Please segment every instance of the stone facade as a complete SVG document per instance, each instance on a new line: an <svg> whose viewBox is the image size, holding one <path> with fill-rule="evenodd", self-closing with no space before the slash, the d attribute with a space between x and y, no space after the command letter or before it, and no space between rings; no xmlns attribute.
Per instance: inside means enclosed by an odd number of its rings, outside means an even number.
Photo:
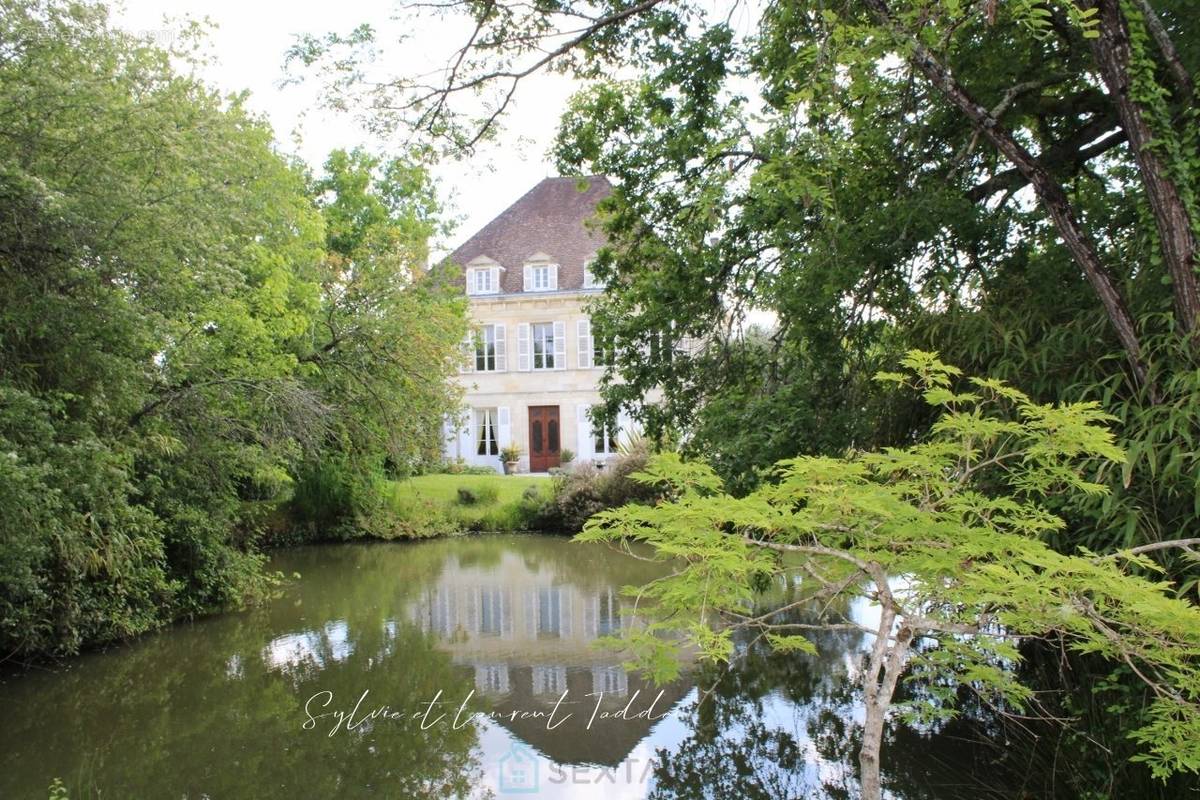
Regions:
<svg viewBox="0 0 1200 800"><path fill-rule="evenodd" d="M502 470L499 451L513 443L522 451L518 470L539 472L558 465L562 449L573 450L577 461L607 461L632 431L626 417L596 427L588 413L599 401L598 383L603 373L603 356L594 345L585 305L603 289L593 283L587 266L605 240L590 224L597 203L612 190L606 178L546 178L459 248L449 258L462 268L462 283L469 299L473 330L465 345L465 363L460 379L465 391L462 418L446 422L446 457Z"/></svg>

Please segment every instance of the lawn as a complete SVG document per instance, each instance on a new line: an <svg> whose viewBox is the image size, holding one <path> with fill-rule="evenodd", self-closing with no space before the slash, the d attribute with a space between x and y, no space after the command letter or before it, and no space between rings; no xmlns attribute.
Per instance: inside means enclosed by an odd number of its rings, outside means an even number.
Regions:
<svg viewBox="0 0 1200 800"><path fill-rule="evenodd" d="M466 531L510 531L526 529L532 512L550 495L551 483L547 478L515 475L429 474L391 483L388 495L389 506L410 536L419 537ZM536 496L526 498L526 492L532 486L536 491Z"/></svg>

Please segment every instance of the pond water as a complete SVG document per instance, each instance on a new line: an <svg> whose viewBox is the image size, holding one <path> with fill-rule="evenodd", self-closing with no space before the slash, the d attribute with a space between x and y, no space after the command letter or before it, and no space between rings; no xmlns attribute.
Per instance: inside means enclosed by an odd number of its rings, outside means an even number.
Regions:
<svg viewBox="0 0 1200 800"><path fill-rule="evenodd" d="M53 778L60 778L74 798L420 798L533 796L567 798L854 797L855 721L860 718L850 677L865 639L844 630L820 635L818 657L777 656L744 640L731 670L689 665L679 681L658 687L623 669L621 654L594 646L597 638L637 623L619 588L652 580L663 567L603 547L543 536L488 536L413 543L312 546L279 553L272 568L299 575L269 605L177 626L105 652L84 655L58 670L9 675L0 684L0 798L46 798ZM884 746L885 787L895 799L1004 795L987 765L997 754L977 737L949 729L931 737L896 729Z"/></svg>

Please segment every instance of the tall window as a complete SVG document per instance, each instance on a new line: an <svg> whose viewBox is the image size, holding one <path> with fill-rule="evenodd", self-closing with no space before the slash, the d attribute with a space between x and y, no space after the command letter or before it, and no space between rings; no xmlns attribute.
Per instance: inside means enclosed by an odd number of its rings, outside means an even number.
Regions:
<svg viewBox="0 0 1200 800"><path fill-rule="evenodd" d="M477 447L477 455L495 456L499 454L499 450L496 432L496 408L476 409Z"/></svg>
<svg viewBox="0 0 1200 800"><path fill-rule="evenodd" d="M598 455L616 454L618 445L618 428L614 420L606 420L600 423L593 421L592 426L592 434L594 442L594 452Z"/></svg>
<svg viewBox="0 0 1200 800"><path fill-rule="evenodd" d="M480 589L480 605L479 630L482 635L499 636L503 634L506 628L511 629L511 608L506 590L494 587Z"/></svg>
<svg viewBox="0 0 1200 800"><path fill-rule="evenodd" d="M553 323L535 323L531 327L533 354L533 369L555 369L555 350L554 327Z"/></svg>
<svg viewBox="0 0 1200 800"><path fill-rule="evenodd" d="M622 626L621 622L620 599L611 587L596 598L596 632L598 636L606 636L620 632Z"/></svg>
<svg viewBox="0 0 1200 800"><path fill-rule="evenodd" d="M577 324L578 336L578 345L577 349L580 368L602 368L611 364L613 357L611 339L601 336L597 336L589 319L580 319Z"/></svg>
<svg viewBox="0 0 1200 800"><path fill-rule="evenodd" d="M535 266L531 267L531 289L535 291L542 291L551 289L551 281L550 276L551 268L548 264L544 266Z"/></svg>
<svg viewBox="0 0 1200 800"><path fill-rule="evenodd" d="M484 325L476 331L475 344L475 371L494 371L498 369L497 354L497 325Z"/></svg>
<svg viewBox="0 0 1200 800"><path fill-rule="evenodd" d="M540 637L558 637L563 633L562 616L563 609L561 587L538 588L537 605L537 632Z"/></svg>

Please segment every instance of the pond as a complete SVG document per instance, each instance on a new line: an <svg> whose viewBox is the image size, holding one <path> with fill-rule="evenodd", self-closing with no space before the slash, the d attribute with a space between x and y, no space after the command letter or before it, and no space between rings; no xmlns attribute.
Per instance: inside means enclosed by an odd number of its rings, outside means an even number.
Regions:
<svg viewBox="0 0 1200 800"><path fill-rule="evenodd" d="M46 798L52 779L60 778L73 798L241 798L652 797L854 797L855 722L860 716L850 678L865 637L847 630L820 634L818 657L772 655L746 639L730 670L686 664L682 679L660 687L623 668L621 654L594 645L596 639L637 623L620 588L660 576L663 567L607 548L554 537L500 535L412 543L309 546L277 554L272 566L288 575L299 572L274 601L252 610L208 618L73 660L63 668L8 675L0 685L5 720L0 732L0 798ZM930 736L896 729L884 744L884 780L891 797L907 799L1003 795L987 765L997 754L978 737L949 730Z"/></svg>

